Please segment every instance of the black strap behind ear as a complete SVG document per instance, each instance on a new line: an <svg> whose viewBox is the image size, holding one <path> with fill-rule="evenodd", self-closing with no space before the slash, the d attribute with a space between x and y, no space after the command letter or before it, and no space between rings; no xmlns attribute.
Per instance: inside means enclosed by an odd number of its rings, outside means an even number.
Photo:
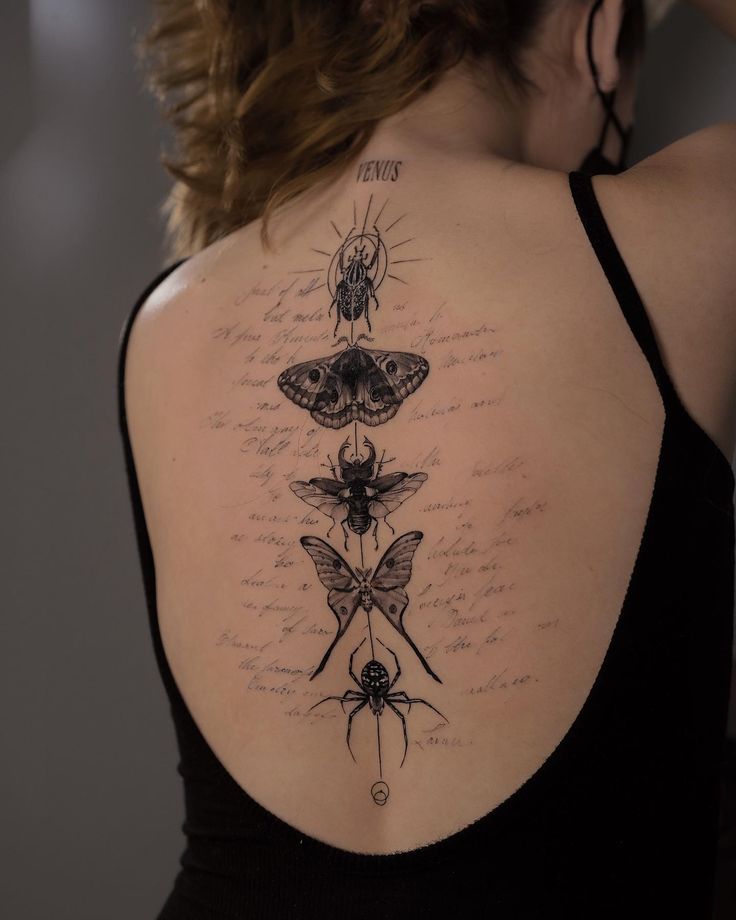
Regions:
<svg viewBox="0 0 736 920"><path fill-rule="evenodd" d="M597 93L606 112L606 116L597 148L602 149L609 125L612 121L620 135L622 146L621 160L625 160L629 138L629 133L623 126L615 111L614 106L616 94L616 87L608 93L603 92L600 86L599 74L595 62L593 54L593 33L595 16L605 0L595 0L589 16L587 27L587 40L586 44L588 60Z"/></svg>

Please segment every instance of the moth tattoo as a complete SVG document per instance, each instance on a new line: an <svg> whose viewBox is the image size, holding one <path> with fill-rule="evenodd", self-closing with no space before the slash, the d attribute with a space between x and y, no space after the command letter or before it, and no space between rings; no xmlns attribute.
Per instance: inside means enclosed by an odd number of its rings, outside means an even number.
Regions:
<svg viewBox="0 0 736 920"><path fill-rule="evenodd" d="M421 472L409 474L401 472L380 475L383 461L379 462L376 470L376 450L372 442L365 436L364 443L368 450L368 456L364 459L359 455L354 460L347 459L346 452L350 442L347 438L340 447L337 465L331 463L333 478L314 478L307 481L297 481L290 483L290 489L302 500L333 520L327 533L328 537L336 524L340 523L344 536L344 547L348 550L348 529L357 535L363 535L374 523L373 536L378 550L377 532L379 519L383 519L393 533L395 532L387 520L388 516L417 491L428 478L426 473Z"/></svg>
<svg viewBox="0 0 736 920"><path fill-rule="evenodd" d="M442 682L434 672L408 634L403 624L403 616L409 601L405 588L411 577L413 556L424 535L418 531L412 531L397 538L384 553L374 571L357 567L355 572L341 555L322 539L314 536L304 536L299 540L314 562L319 580L328 591L327 603L338 621L337 633L310 680L317 676L324 668L334 648L345 633L359 605L369 614L375 605L408 643L418 657L426 672L438 682Z"/></svg>
<svg viewBox="0 0 736 920"><path fill-rule="evenodd" d="M395 416L405 398L414 393L427 377L430 365L425 358L416 354L364 348L356 343L360 338L369 338L362 333L357 340L335 355L314 359L291 366L279 375L277 382L280 389L295 404L309 411L312 418L324 427L338 429L353 421L361 422L372 427L382 424ZM344 336L337 342L348 341Z"/></svg>
<svg viewBox="0 0 736 920"><path fill-rule="evenodd" d="M324 428L338 430L352 423L355 432L341 443L335 463L329 453L321 464L330 472L288 484L298 498L330 519L327 538L339 524L347 556L351 534L357 537L360 565L353 566L326 540L310 534L299 539L314 565L318 579L327 592L326 602L337 621L337 629L310 680L321 674L359 609L365 612L367 636L351 652L348 671L352 684L341 694L326 695L309 707L310 711L330 700L339 702L347 719L347 747L352 757L351 736L355 718L362 710L376 718L355 719L362 729L374 722L378 761L378 777L369 790L376 805L385 805L391 792L383 776L381 730L389 721L398 736L394 715L402 726L404 746L401 767L406 760L412 707L425 707L447 720L431 702L397 688L402 682L399 655L374 634L372 612L375 607L412 650L428 675L442 684L404 626L414 556L424 535L417 529L398 536L388 517L420 489L429 477L424 472L385 471L395 458L379 455L373 442L365 435L359 447L358 423L374 428L394 418L404 402L428 377L430 366L426 357L410 352L368 347L375 338L356 328L364 321L371 334L381 305L378 292L387 277L402 285L410 285L400 266L428 261L411 246L417 241L405 227L406 212L389 215L389 198L374 212L372 194L359 208L354 199L349 232L344 234L336 222L328 221L339 240L335 247L311 248L311 253L324 257L293 271L311 276L300 296L325 288L330 296L320 295L331 323L334 309L333 353L294 364L281 370L276 381L280 392ZM372 532L378 558L380 522L385 522L392 541L374 568L365 567L363 535ZM369 639L360 664L355 661ZM323 312L313 318L323 320Z"/></svg>

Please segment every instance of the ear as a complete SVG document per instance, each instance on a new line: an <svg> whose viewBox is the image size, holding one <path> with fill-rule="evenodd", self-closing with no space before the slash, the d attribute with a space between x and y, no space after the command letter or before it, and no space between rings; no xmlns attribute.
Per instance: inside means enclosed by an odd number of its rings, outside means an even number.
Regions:
<svg viewBox="0 0 736 920"><path fill-rule="evenodd" d="M598 75L599 86L603 92L609 92L618 86L621 75L620 63L616 51L624 14L624 0L602 0L593 16L592 25L592 40L591 47L593 59ZM578 72L588 86L595 91L595 84L589 63L587 46L589 22L596 0L585 0L580 9L574 29L573 48L575 65Z"/></svg>

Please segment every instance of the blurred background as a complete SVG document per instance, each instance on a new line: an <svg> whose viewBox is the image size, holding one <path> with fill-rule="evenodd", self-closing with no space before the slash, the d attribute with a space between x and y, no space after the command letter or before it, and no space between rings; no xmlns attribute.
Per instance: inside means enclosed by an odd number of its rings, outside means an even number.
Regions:
<svg viewBox="0 0 736 920"><path fill-rule="evenodd" d="M3 0L0 54L2 125L0 132L0 285L7 329L3 339L5 444L4 636L0 674L5 747L0 772L4 800L0 888L0 915L11 920L143 920L154 917L172 886L182 845L183 807L173 729L150 641L116 416L116 364L118 339L125 316L164 258L160 207L169 183L157 161L165 134L135 64L131 44L150 19L150 0ZM736 48L694 11L680 6L651 36L632 158L633 162L685 134L722 119L736 120ZM731 705L730 733L736 739L736 700ZM718 889L736 888L721 872ZM724 810L735 805L724 784Z"/></svg>

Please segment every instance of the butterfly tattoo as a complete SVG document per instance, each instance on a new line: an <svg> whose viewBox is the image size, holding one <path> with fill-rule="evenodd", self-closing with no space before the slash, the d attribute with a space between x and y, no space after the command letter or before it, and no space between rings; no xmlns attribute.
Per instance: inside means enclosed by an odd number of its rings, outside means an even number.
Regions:
<svg viewBox="0 0 736 920"><path fill-rule="evenodd" d="M280 389L295 404L308 410L312 418L324 427L338 429L355 420L373 427L382 424L396 415L404 399L417 390L428 375L430 365L424 357L412 353L363 348L356 341L335 355L310 360L286 368L279 376L277 382ZM361 333L358 338L370 338ZM337 341L348 341L344 336Z"/></svg>
<svg viewBox="0 0 736 920"><path fill-rule="evenodd" d="M413 556L424 535L418 531L412 531L397 538L386 551L374 571L356 567L356 573L341 555L322 539L314 536L304 536L299 540L314 562L319 580L328 591L327 602L338 621L337 633L310 680L317 676L324 668L334 648L345 633L359 605L368 613L376 606L388 621L402 636L417 655L426 672L437 681L441 682L408 634L403 624L403 616L409 601L405 588L411 577Z"/></svg>

